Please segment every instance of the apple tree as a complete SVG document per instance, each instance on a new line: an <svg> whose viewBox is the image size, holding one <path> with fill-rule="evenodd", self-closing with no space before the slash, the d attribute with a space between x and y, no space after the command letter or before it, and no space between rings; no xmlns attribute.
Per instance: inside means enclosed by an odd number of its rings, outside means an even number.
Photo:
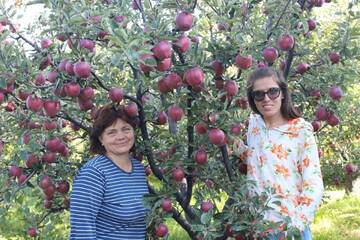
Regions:
<svg viewBox="0 0 360 240"><path fill-rule="evenodd" d="M69 194L73 178L81 165L92 156L88 152L88 135L97 110L102 105L112 103L121 107L136 121L138 127L135 157L145 164L151 192L143 202L150 210L147 220L149 237L172 237L165 220L171 218L186 231L191 239L224 239L228 237L239 239L261 238L271 231L279 231L278 226L263 219L264 210L277 203L272 190L251 197L248 193L252 185L245 180L246 166L243 158L235 155L233 149L233 139L244 137L249 109L245 95L247 75L254 69L269 66L281 69L290 85L296 105L307 120L311 121L324 149L324 169L331 169L331 164L335 162L333 153L326 144L333 139L339 139L341 172L346 163L353 164L351 175L355 177L359 143L356 94L347 94L348 90L359 93L358 82L359 50L359 26L355 24L360 15L358 1L302 0L250 0L246 1L190 0L135 0L131 1L111 0L96 1L46 0L27 3L45 6L45 12L27 28L22 28L15 19L16 7L2 3L0 15L0 123L1 183L1 228L10 232L8 236L31 237L47 236L54 240L66 237L57 226L68 229ZM323 20L336 13L337 18L328 24ZM285 228L291 236L299 233L295 229ZM344 115L353 110L351 116Z"/></svg>

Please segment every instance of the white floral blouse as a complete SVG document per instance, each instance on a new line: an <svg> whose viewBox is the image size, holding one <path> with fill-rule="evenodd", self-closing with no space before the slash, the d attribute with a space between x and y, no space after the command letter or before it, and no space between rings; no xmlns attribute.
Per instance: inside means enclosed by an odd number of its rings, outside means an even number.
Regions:
<svg viewBox="0 0 360 240"><path fill-rule="evenodd" d="M247 149L244 153L247 160L247 178L256 182L256 190L259 194L267 188L273 188L280 199L281 204L275 206L275 210L268 211L265 215L266 219L276 222L283 221L287 215L291 220L291 225L303 231L305 227L313 221L314 214L321 201L323 193L323 185L317 147L313 133L313 129L311 124L301 118L290 120L285 124L279 127L273 128L267 128L263 119L259 114L251 114L249 121L247 136Z"/></svg>

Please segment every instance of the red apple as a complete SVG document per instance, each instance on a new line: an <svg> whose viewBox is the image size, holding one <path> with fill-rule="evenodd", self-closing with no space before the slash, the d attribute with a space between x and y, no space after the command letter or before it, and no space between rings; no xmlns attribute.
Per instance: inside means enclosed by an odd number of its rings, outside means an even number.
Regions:
<svg viewBox="0 0 360 240"><path fill-rule="evenodd" d="M21 176L23 171L21 170L23 169L15 165L13 165L9 167L9 175L13 177L19 177Z"/></svg>
<svg viewBox="0 0 360 240"><path fill-rule="evenodd" d="M138 109L136 104L132 102L133 103L131 103L127 105L125 105L124 110L127 115L131 117L134 117L138 115Z"/></svg>
<svg viewBox="0 0 360 240"><path fill-rule="evenodd" d="M174 44L177 48L179 52L183 53L187 52L190 46L190 40L187 36L183 35L182 35L177 38L177 39L174 43Z"/></svg>
<svg viewBox="0 0 360 240"><path fill-rule="evenodd" d="M26 100L26 104L27 108L34 112L37 112L42 109L43 105L43 100L35 95L29 95Z"/></svg>
<svg viewBox="0 0 360 240"><path fill-rule="evenodd" d="M247 69L251 67L252 66L252 62L253 60L251 55L246 56L242 56L239 54L241 53L237 54L235 61L237 66L241 69Z"/></svg>
<svg viewBox="0 0 360 240"><path fill-rule="evenodd" d="M52 58L51 55L47 55L47 56L43 58L39 65L39 70L43 70L47 68L52 62Z"/></svg>
<svg viewBox="0 0 360 240"><path fill-rule="evenodd" d="M311 123L313 127L314 132L316 132L320 130L321 126L321 122L319 121L315 121L317 120L311 122Z"/></svg>
<svg viewBox="0 0 360 240"><path fill-rule="evenodd" d="M54 163L56 160L56 153L52 152L46 152L42 157L42 161L48 163Z"/></svg>
<svg viewBox="0 0 360 240"><path fill-rule="evenodd" d="M330 97L334 100L338 101L342 98L343 94L343 92L341 88L337 86L333 86L329 89L328 93Z"/></svg>
<svg viewBox="0 0 360 240"><path fill-rule="evenodd" d="M41 73L38 73L35 79L35 85L40 86L44 85L46 80L46 78L43 72L39 72Z"/></svg>
<svg viewBox="0 0 360 240"><path fill-rule="evenodd" d="M161 223L161 224L158 225L155 230L155 233L157 237L163 237L167 235L168 233L168 229L166 225Z"/></svg>
<svg viewBox="0 0 360 240"><path fill-rule="evenodd" d="M330 52L329 54L329 58L332 64L336 64L339 63L340 59L340 54L336 52Z"/></svg>
<svg viewBox="0 0 360 240"><path fill-rule="evenodd" d="M263 56L265 60L269 63L273 63L277 58L278 57L278 53L276 49L272 47L268 47L263 50Z"/></svg>
<svg viewBox="0 0 360 240"><path fill-rule="evenodd" d="M293 36L289 34L285 34L281 36L280 37L278 40L278 47L283 51L287 51L291 50L294 46L295 41Z"/></svg>
<svg viewBox="0 0 360 240"><path fill-rule="evenodd" d="M303 74L309 70L310 66L308 64L304 63L301 63L297 65L296 70L298 73Z"/></svg>
<svg viewBox="0 0 360 240"><path fill-rule="evenodd" d="M69 60L65 59L64 59L62 60L61 60L58 66L58 71L62 72L66 72L66 65Z"/></svg>
<svg viewBox="0 0 360 240"><path fill-rule="evenodd" d="M57 128L57 124L56 122L52 122L46 121L43 125L44 129L48 131L48 130L52 130Z"/></svg>
<svg viewBox="0 0 360 240"><path fill-rule="evenodd" d="M163 200L160 206L161 206L162 209L166 212L171 212L172 210L172 203L171 199L167 198L163 199Z"/></svg>
<svg viewBox="0 0 360 240"><path fill-rule="evenodd" d="M321 98L321 94L320 89L313 89L315 90L311 90L309 94L310 96L316 98L314 99L319 100Z"/></svg>
<svg viewBox="0 0 360 240"><path fill-rule="evenodd" d="M48 39L43 39L42 41L41 39L41 44L40 44L42 49L46 49L50 47L52 44L52 40Z"/></svg>
<svg viewBox="0 0 360 240"><path fill-rule="evenodd" d="M74 65L71 61L67 61L65 66L65 70L68 75L75 75L74 69Z"/></svg>
<svg viewBox="0 0 360 240"><path fill-rule="evenodd" d="M69 82L71 83L66 83L64 86L64 90L67 96L72 97L76 97L80 95L81 88L79 84L75 82Z"/></svg>
<svg viewBox="0 0 360 240"><path fill-rule="evenodd" d="M87 111L93 108L94 105L92 99L84 99L80 97L78 97L77 100L80 110L85 111Z"/></svg>
<svg viewBox="0 0 360 240"><path fill-rule="evenodd" d="M18 179L18 184L20 185L24 184L27 179L27 176L23 174L19 176Z"/></svg>
<svg viewBox="0 0 360 240"><path fill-rule="evenodd" d="M320 121L324 121L328 119L328 116L329 114L326 108L327 107L321 106L319 106L316 111L316 119Z"/></svg>
<svg viewBox="0 0 360 240"><path fill-rule="evenodd" d="M39 184L40 188L45 189L49 187L49 186L53 184L52 181L52 180L48 175L44 175L40 181L39 180Z"/></svg>
<svg viewBox="0 0 360 240"><path fill-rule="evenodd" d="M59 112L61 107L60 106L60 101L58 100L46 100L44 103L44 109L46 113L49 117L55 117L58 112Z"/></svg>
<svg viewBox="0 0 360 240"><path fill-rule="evenodd" d="M328 116L328 118L326 120L329 125L333 127L339 124L340 123L340 119L333 113L330 113Z"/></svg>
<svg viewBox="0 0 360 240"><path fill-rule="evenodd" d="M46 140L45 145L48 150L52 152L57 152L61 143L61 140L58 138L56 137L48 140Z"/></svg>
<svg viewBox="0 0 360 240"><path fill-rule="evenodd" d="M29 168L33 168L37 163L38 165L39 161L38 157L34 154L28 154L27 158L25 162L26 167Z"/></svg>
<svg viewBox="0 0 360 240"><path fill-rule="evenodd" d="M63 180L57 183L57 185L56 190L60 193L65 194L69 191L70 187L69 183L67 181Z"/></svg>
<svg viewBox="0 0 360 240"><path fill-rule="evenodd" d="M235 100L235 104L242 109L247 109L249 105L248 101L246 97L241 97Z"/></svg>
<svg viewBox="0 0 360 240"><path fill-rule="evenodd" d="M182 108L174 104L175 105L171 105L168 109L168 115L172 120L176 121L180 121L183 115L183 111Z"/></svg>
<svg viewBox="0 0 360 240"><path fill-rule="evenodd" d="M177 182L181 182L185 176L185 174L182 168L178 167L174 169L173 168L172 174L172 178Z"/></svg>
<svg viewBox="0 0 360 240"><path fill-rule="evenodd" d="M56 79L58 75L57 71L53 70L55 71L50 71L47 76L47 80L51 83L55 83L56 81Z"/></svg>
<svg viewBox="0 0 360 240"><path fill-rule="evenodd" d="M315 30L316 26L316 21L312 19L310 19L306 22L308 23L308 27L309 31L311 31Z"/></svg>
<svg viewBox="0 0 360 240"><path fill-rule="evenodd" d="M195 155L194 159L195 157L195 162L199 164L200 165L206 164L208 160L207 156L207 152L203 149L200 149L196 151Z"/></svg>
<svg viewBox="0 0 360 240"><path fill-rule="evenodd" d="M156 69L161 72L164 72L170 69L172 65L172 61L171 58L168 58L164 59L162 61L158 61L157 64Z"/></svg>
<svg viewBox="0 0 360 240"><path fill-rule="evenodd" d="M177 73L173 72L171 73L170 74L166 76L167 80L167 82L168 86L172 89L175 89L182 85L182 79Z"/></svg>
<svg viewBox="0 0 360 240"><path fill-rule="evenodd" d="M230 130L233 135L238 136L240 135L242 131L245 127L243 124L239 123L236 123L231 126L231 130Z"/></svg>
<svg viewBox="0 0 360 240"><path fill-rule="evenodd" d="M237 83L233 80L229 80L225 82L224 89L227 93L227 96L232 97L236 95L237 95L239 87Z"/></svg>
<svg viewBox="0 0 360 240"><path fill-rule="evenodd" d="M169 41L163 40L158 43L152 48L152 52L153 52L155 57L159 60L163 60L167 58L170 58L172 53L171 44L170 45Z"/></svg>
<svg viewBox="0 0 360 240"><path fill-rule="evenodd" d="M86 87L82 89L81 89L79 97L80 98L84 100L88 100L93 99L94 95L94 89L90 87Z"/></svg>
<svg viewBox="0 0 360 240"><path fill-rule="evenodd" d="M191 13L184 11L182 12L180 12L176 17L176 26L178 30L183 31L189 31L192 26L193 21L193 17Z"/></svg>
<svg viewBox="0 0 360 240"><path fill-rule="evenodd" d="M76 76L76 77L81 78L88 78L90 76L91 72L91 65L89 63L85 62L79 62L75 64L73 70L74 68L74 72Z"/></svg>
<svg viewBox="0 0 360 240"><path fill-rule="evenodd" d="M91 51L93 51L94 47L95 47L95 43L92 40L88 39L80 39L80 47L83 48L87 49Z"/></svg>
<svg viewBox="0 0 360 240"><path fill-rule="evenodd" d="M210 201L203 201L201 204L200 208L202 212L207 212L212 209L213 209L214 206L212 202Z"/></svg>
<svg viewBox="0 0 360 240"><path fill-rule="evenodd" d="M355 171L356 173L358 168L357 165L356 165L352 163L349 163L345 165L345 170L346 174L351 175L355 173Z"/></svg>
<svg viewBox="0 0 360 240"><path fill-rule="evenodd" d="M211 64L211 66L213 69L215 73L215 76L221 76L224 72L225 70L223 64L220 60L214 60Z"/></svg>
<svg viewBox="0 0 360 240"><path fill-rule="evenodd" d="M157 124L162 125L166 124L167 122L167 116L165 112L161 112L157 113Z"/></svg>
<svg viewBox="0 0 360 240"><path fill-rule="evenodd" d="M116 102L120 102L123 100L124 94L124 90L122 88L118 88L114 87L110 89L109 93L109 97L111 101Z"/></svg>
<svg viewBox="0 0 360 240"><path fill-rule="evenodd" d="M65 42L67 40L67 36L64 34L60 33L56 35L56 38L60 41Z"/></svg>
<svg viewBox="0 0 360 240"><path fill-rule="evenodd" d="M217 145L217 146L221 146L225 144L226 140L226 136L224 132L220 129L216 128L210 130L208 136L211 143Z"/></svg>
<svg viewBox="0 0 360 240"><path fill-rule="evenodd" d="M36 237L37 235L37 229L34 227L30 227L29 229L28 227L27 234L31 237Z"/></svg>
<svg viewBox="0 0 360 240"><path fill-rule="evenodd" d="M205 77L203 72L201 68L197 67L192 67L194 68L187 69L185 73L184 74L184 81L188 83L189 85L193 87L201 85L203 82L204 84Z"/></svg>
<svg viewBox="0 0 360 240"><path fill-rule="evenodd" d="M196 124L195 125L195 131L199 134L205 134L207 131L207 125L205 123L201 122L200 122Z"/></svg>

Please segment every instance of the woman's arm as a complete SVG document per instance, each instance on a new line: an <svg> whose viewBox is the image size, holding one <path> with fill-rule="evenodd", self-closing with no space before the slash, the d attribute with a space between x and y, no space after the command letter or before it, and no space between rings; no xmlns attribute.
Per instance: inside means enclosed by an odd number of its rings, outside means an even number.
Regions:
<svg viewBox="0 0 360 240"><path fill-rule="evenodd" d="M320 204L322 197L324 188L323 183L318 152L318 150L313 132L312 127L308 122L304 132L304 141L300 145L300 155L298 171L302 177L302 191L300 195L297 200L298 204L299 204L296 209L296 215L298 220L298 224L305 228L305 226L310 224L313 220L315 212Z"/></svg>
<svg viewBox="0 0 360 240"><path fill-rule="evenodd" d="M92 167L86 167L82 169L74 182L71 195L70 204L70 220L71 230L69 239L85 239L89 240L96 239L96 226L95 224L97 215L102 203L103 197L104 192L105 182L103 175L96 169Z"/></svg>

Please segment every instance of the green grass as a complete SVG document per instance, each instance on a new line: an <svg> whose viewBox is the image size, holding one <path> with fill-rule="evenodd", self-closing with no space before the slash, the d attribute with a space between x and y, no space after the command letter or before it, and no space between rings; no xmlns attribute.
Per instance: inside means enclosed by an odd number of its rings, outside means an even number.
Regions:
<svg viewBox="0 0 360 240"><path fill-rule="evenodd" d="M321 207L316 214L314 223L311 228L313 234L314 240L360 240L360 196L343 196L343 197L330 201L322 206Z"/></svg>
<svg viewBox="0 0 360 240"><path fill-rule="evenodd" d="M316 214L314 222L311 227L313 239L316 240L360 240L360 195L345 196L343 191L328 191L325 195L329 197L327 202L322 205ZM169 228L169 240L186 240L190 239L185 231L180 227L177 224L173 219L168 219L166 222Z"/></svg>

